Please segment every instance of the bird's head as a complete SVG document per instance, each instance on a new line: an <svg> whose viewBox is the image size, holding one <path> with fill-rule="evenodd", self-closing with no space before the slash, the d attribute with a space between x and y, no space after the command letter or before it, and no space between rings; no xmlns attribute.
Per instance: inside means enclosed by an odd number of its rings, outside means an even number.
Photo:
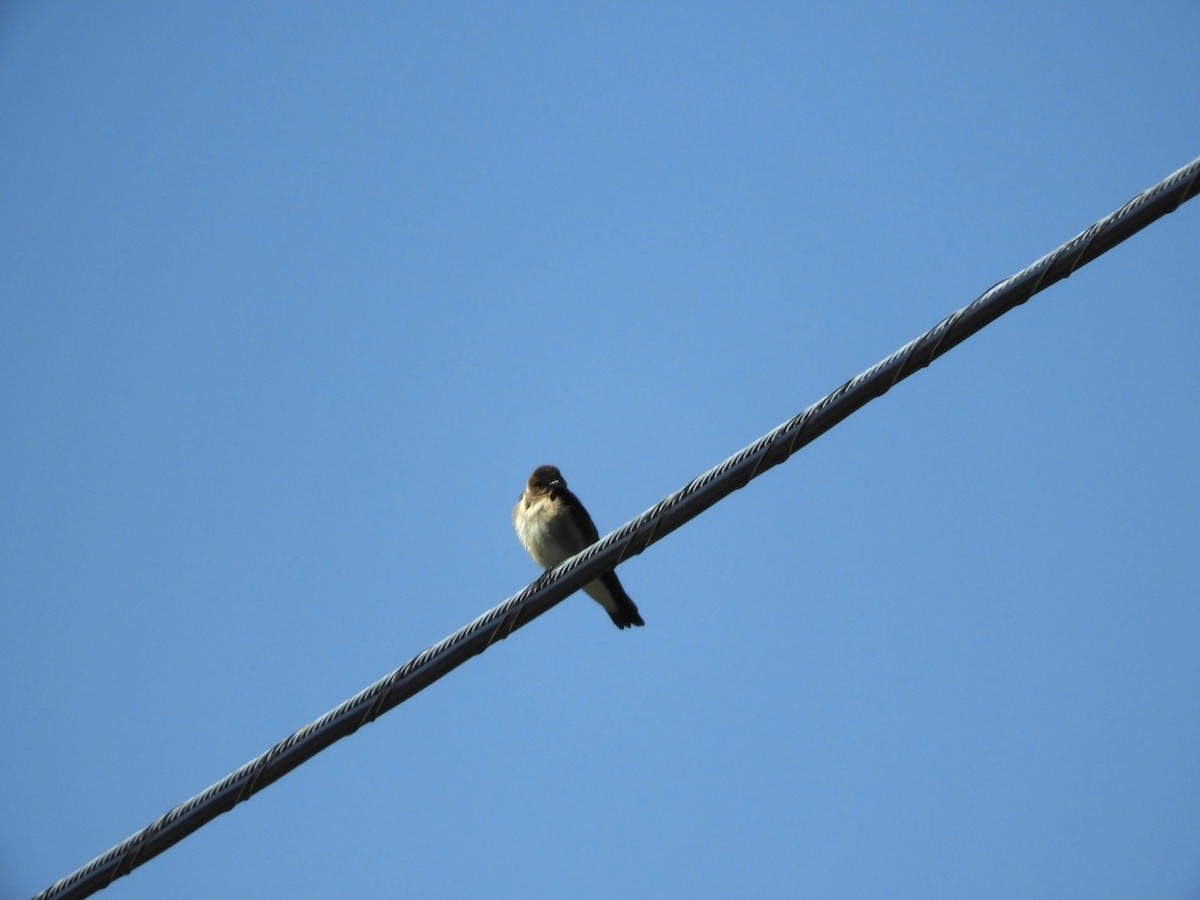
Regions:
<svg viewBox="0 0 1200 900"><path fill-rule="evenodd" d="M529 478L527 484L527 490L532 496L549 494L554 499L559 491L566 488L566 483L557 467L549 465L543 465L536 468Z"/></svg>

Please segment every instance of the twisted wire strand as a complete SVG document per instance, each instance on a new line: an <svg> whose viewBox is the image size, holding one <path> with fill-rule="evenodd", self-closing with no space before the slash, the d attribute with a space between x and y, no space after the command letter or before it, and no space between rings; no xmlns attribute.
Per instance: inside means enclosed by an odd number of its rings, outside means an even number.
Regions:
<svg viewBox="0 0 1200 900"><path fill-rule="evenodd" d="M1200 188L1200 162L1197 158L1048 254L993 287L875 365L846 382L786 422L703 474L582 552L540 576L533 583L273 747L37 895L34 900L63 900L87 896L111 883L270 784L343 737L359 729L557 604L588 581L635 555L790 456L865 405L1003 315L1195 196Z"/></svg>

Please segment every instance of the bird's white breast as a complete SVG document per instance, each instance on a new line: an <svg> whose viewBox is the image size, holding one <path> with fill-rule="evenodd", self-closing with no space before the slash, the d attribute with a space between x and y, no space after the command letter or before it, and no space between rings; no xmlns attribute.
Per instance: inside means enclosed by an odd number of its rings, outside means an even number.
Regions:
<svg viewBox="0 0 1200 900"><path fill-rule="evenodd" d="M565 545L561 539L560 528L551 527L555 511L554 502L546 498L528 506L524 506L524 498L518 505L517 513L514 517L515 530L523 546L538 565L545 569L549 569L566 559L577 551Z"/></svg>

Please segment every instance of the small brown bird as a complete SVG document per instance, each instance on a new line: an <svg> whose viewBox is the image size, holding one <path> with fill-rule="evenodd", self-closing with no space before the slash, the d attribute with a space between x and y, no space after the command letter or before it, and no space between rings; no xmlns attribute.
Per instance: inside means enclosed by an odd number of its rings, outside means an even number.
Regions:
<svg viewBox="0 0 1200 900"><path fill-rule="evenodd" d="M550 569L598 541L598 532L591 518L576 496L568 490L566 483L556 466L542 465L533 472L513 511L513 521L516 532L523 546L537 564L545 569ZM614 572L610 571L583 586L583 590L603 607L618 628L645 625L636 606L626 593Z"/></svg>

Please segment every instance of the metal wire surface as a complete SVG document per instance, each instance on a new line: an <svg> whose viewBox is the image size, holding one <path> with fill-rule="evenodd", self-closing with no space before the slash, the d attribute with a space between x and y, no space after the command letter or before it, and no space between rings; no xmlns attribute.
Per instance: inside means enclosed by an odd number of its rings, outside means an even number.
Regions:
<svg viewBox="0 0 1200 900"><path fill-rule="evenodd" d="M37 895L35 900L81 898L103 888L262 789L341 738L347 736L557 604L592 578L637 554L812 441L865 405L1001 316L1195 196L1200 186L1200 157L1018 273L1001 282L900 349L569 560L317 720L295 732L211 787L177 806L129 838Z"/></svg>

